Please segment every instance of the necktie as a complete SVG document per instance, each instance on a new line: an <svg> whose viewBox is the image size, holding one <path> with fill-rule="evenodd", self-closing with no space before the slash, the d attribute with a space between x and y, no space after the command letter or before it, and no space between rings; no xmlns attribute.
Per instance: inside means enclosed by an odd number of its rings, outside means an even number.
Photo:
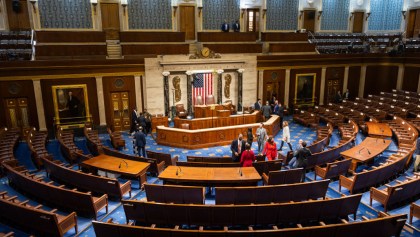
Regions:
<svg viewBox="0 0 420 237"><path fill-rule="evenodd" d="M238 153L242 152L241 151L241 141L238 141Z"/></svg>

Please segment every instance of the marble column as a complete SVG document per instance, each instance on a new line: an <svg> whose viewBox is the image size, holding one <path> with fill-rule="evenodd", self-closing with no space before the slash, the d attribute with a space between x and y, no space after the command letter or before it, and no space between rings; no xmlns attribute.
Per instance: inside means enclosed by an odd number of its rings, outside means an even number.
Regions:
<svg viewBox="0 0 420 237"><path fill-rule="evenodd" d="M35 97L36 106L37 110L38 122L39 127L39 131L47 131L45 118L45 114L43 102L42 91L39 78L38 80L33 80L33 85Z"/></svg>
<svg viewBox="0 0 420 237"><path fill-rule="evenodd" d="M290 69L286 69L285 80L285 89L284 100L283 105L287 107L289 107L289 102L290 90L289 92L290 86L290 74L291 70Z"/></svg>
<svg viewBox="0 0 420 237"><path fill-rule="evenodd" d="M217 83L217 104L222 104L222 75L224 71L225 70L220 69L218 70L217 71L218 76Z"/></svg>
<svg viewBox="0 0 420 237"><path fill-rule="evenodd" d="M321 81L320 92L319 105L323 105L324 100L325 88L326 72L326 67L324 67L322 68L321 77ZM316 86L315 84L314 86Z"/></svg>
<svg viewBox="0 0 420 237"><path fill-rule="evenodd" d="M367 68L364 64L361 68L360 80L359 85L358 97L363 98L364 92L365 83L366 77L366 72Z"/></svg>
<svg viewBox="0 0 420 237"><path fill-rule="evenodd" d="M257 98L261 98L263 96L264 92L264 70L258 70L258 85L257 94ZM265 103L264 98L262 98L262 101L264 105Z"/></svg>
<svg viewBox="0 0 420 237"><path fill-rule="evenodd" d="M187 106L188 116L192 116L193 111L192 108L193 108L192 103L192 82L193 84L192 76L193 72L192 71L188 71L186 72L187 78Z"/></svg>
<svg viewBox="0 0 420 237"><path fill-rule="evenodd" d="M342 93L344 96L345 91L346 92L348 85L349 68L349 67L350 66L346 66L345 69L344 73L343 88Z"/></svg>
<svg viewBox="0 0 420 237"><path fill-rule="evenodd" d="M243 89L243 75L244 69L239 69L238 71L237 69L238 75L238 107L237 111L243 111L243 95L242 97Z"/></svg>
<svg viewBox="0 0 420 237"><path fill-rule="evenodd" d="M405 69L403 65L399 65L399 67L397 79L396 89L399 90L401 90L403 85L404 69Z"/></svg>
<svg viewBox="0 0 420 237"><path fill-rule="evenodd" d="M141 89L142 79L141 75L135 75L134 78L135 85L136 101L136 106L138 111L144 111L144 108L142 106L142 91Z"/></svg>
<svg viewBox="0 0 420 237"><path fill-rule="evenodd" d="M161 74L163 75L163 80L164 88L163 86L164 92L164 110L165 116L169 116L169 81L168 83L170 73L169 71L165 71Z"/></svg>
<svg viewBox="0 0 420 237"><path fill-rule="evenodd" d="M100 126L104 126L108 125L106 123L105 106L104 102L103 85L103 80L102 76L96 76L95 79L96 79L97 95L98 102L99 118L99 122Z"/></svg>

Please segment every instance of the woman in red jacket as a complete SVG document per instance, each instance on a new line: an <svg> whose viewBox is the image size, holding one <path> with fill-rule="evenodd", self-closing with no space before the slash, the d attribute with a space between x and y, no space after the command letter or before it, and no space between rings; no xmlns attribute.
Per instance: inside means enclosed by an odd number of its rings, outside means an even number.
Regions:
<svg viewBox="0 0 420 237"><path fill-rule="evenodd" d="M245 146L245 148L246 150L242 153L240 162L243 168L244 167L253 167L252 162L255 161L255 155L253 151L249 149L251 149L250 143L249 145L248 142Z"/></svg>
<svg viewBox="0 0 420 237"><path fill-rule="evenodd" d="M263 151L263 154L265 154L267 158L268 161L277 159L277 149L276 144L272 136L268 136L270 137L268 138Z"/></svg>

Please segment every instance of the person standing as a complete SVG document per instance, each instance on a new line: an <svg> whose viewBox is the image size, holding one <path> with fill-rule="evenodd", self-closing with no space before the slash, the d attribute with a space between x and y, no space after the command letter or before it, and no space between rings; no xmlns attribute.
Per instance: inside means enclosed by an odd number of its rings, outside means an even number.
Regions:
<svg viewBox="0 0 420 237"><path fill-rule="evenodd" d="M261 110L262 106L262 103L260 98L258 98L256 103L254 105L254 109L257 110Z"/></svg>
<svg viewBox="0 0 420 237"><path fill-rule="evenodd" d="M243 139L243 135L241 134L239 134L238 139L233 140L231 144L231 146L232 158L233 162L239 162L241 157L242 152L245 150L245 146L246 144L244 140Z"/></svg>
<svg viewBox="0 0 420 237"><path fill-rule="evenodd" d="M152 116L148 111L147 113L147 109L144 109L143 116L144 114L146 126L145 131L146 135L147 134L151 133L151 129L152 127L151 122Z"/></svg>
<svg viewBox="0 0 420 237"><path fill-rule="evenodd" d="M137 109L138 108L134 107L132 112L131 115L131 119L130 134L134 134L132 133L135 132L137 127L137 119L138 121Z"/></svg>
<svg viewBox="0 0 420 237"><path fill-rule="evenodd" d="M264 105L261 109L263 115L265 119L266 122L269 118L270 118L271 112L272 111L268 101L266 101L266 105Z"/></svg>
<svg viewBox="0 0 420 237"><path fill-rule="evenodd" d="M284 112L284 108L280 102L278 105L278 110L277 115L279 116L280 120L280 129L284 128L283 127L283 122Z"/></svg>
<svg viewBox="0 0 420 237"><path fill-rule="evenodd" d="M247 142L252 148L252 145L254 138L252 131L252 128L248 128L247 133Z"/></svg>
<svg viewBox="0 0 420 237"><path fill-rule="evenodd" d="M255 155L253 151L251 150L251 146L248 144L246 144L245 147L246 150L242 153L240 161L242 167L250 167L254 166L252 164L255 160Z"/></svg>
<svg viewBox="0 0 420 237"><path fill-rule="evenodd" d="M144 113L140 113L139 117L138 118L138 123L143 129L142 128L143 133L145 133L146 123L146 119L143 114Z"/></svg>
<svg viewBox="0 0 420 237"><path fill-rule="evenodd" d="M269 136L266 143L265 144L263 154L265 154L267 158L268 161L277 159L277 149L276 144L272 136Z"/></svg>
<svg viewBox="0 0 420 237"><path fill-rule="evenodd" d="M258 150L258 154L261 154L263 147L264 142L266 141L267 135L266 129L263 127L263 123L260 123L259 129L258 127L256 134L257 136Z"/></svg>
<svg viewBox="0 0 420 237"><path fill-rule="evenodd" d="M277 96L273 95L269 103L270 103L271 109L273 112L275 105L276 97Z"/></svg>
<svg viewBox="0 0 420 237"><path fill-rule="evenodd" d="M240 32L240 25L238 20L236 20L232 25L233 31L236 32Z"/></svg>
<svg viewBox="0 0 420 237"><path fill-rule="evenodd" d="M416 144L416 148L415 153L416 154L414 164L413 172L416 172L420 170L419 168L420 162L420 136L417 140Z"/></svg>
<svg viewBox="0 0 420 237"><path fill-rule="evenodd" d="M225 19L223 23L221 26L222 33L223 32L229 32L229 25Z"/></svg>
<svg viewBox="0 0 420 237"><path fill-rule="evenodd" d="M279 103L278 100L276 100L274 105L273 114L278 114L279 107Z"/></svg>
<svg viewBox="0 0 420 237"><path fill-rule="evenodd" d="M341 103L342 101L342 96L340 91L337 91L337 94L335 96L335 103Z"/></svg>
<svg viewBox="0 0 420 237"><path fill-rule="evenodd" d="M349 93L349 89L347 89L343 96L345 100L348 100L350 95Z"/></svg>
<svg viewBox="0 0 420 237"><path fill-rule="evenodd" d="M293 150L290 139L290 131L288 126L288 122L286 121L284 121L283 124L283 135L280 147L280 148L277 150L282 151L282 147L283 147L285 141L287 143L291 151L293 151Z"/></svg>
<svg viewBox="0 0 420 237"><path fill-rule="evenodd" d="M138 154L139 156L146 157L146 152L145 148L146 144L145 134L143 132L143 128L141 127L140 126L137 132L136 132L134 136L135 140L135 144L137 148Z"/></svg>

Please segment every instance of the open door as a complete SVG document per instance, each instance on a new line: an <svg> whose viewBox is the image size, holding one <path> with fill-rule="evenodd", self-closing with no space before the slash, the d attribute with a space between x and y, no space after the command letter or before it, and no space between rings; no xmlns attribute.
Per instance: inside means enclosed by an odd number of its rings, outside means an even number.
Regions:
<svg viewBox="0 0 420 237"><path fill-rule="evenodd" d="M365 23L364 16L364 12L354 12L353 18L354 16L353 23L353 28L352 32L355 33L363 33L364 21Z"/></svg>
<svg viewBox="0 0 420 237"><path fill-rule="evenodd" d="M315 30L315 19L316 11L314 10L304 10L303 17L303 29L307 29L305 30L308 31L314 32Z"/></svg>
<svg viewBox="0 0 420 237"><path fill-rule="evenodd" d="M195 13L195 7L193 6L180 6L180 12L179 10L180 18L180 31L185 33L186 40L195 40Z"/></svg>

